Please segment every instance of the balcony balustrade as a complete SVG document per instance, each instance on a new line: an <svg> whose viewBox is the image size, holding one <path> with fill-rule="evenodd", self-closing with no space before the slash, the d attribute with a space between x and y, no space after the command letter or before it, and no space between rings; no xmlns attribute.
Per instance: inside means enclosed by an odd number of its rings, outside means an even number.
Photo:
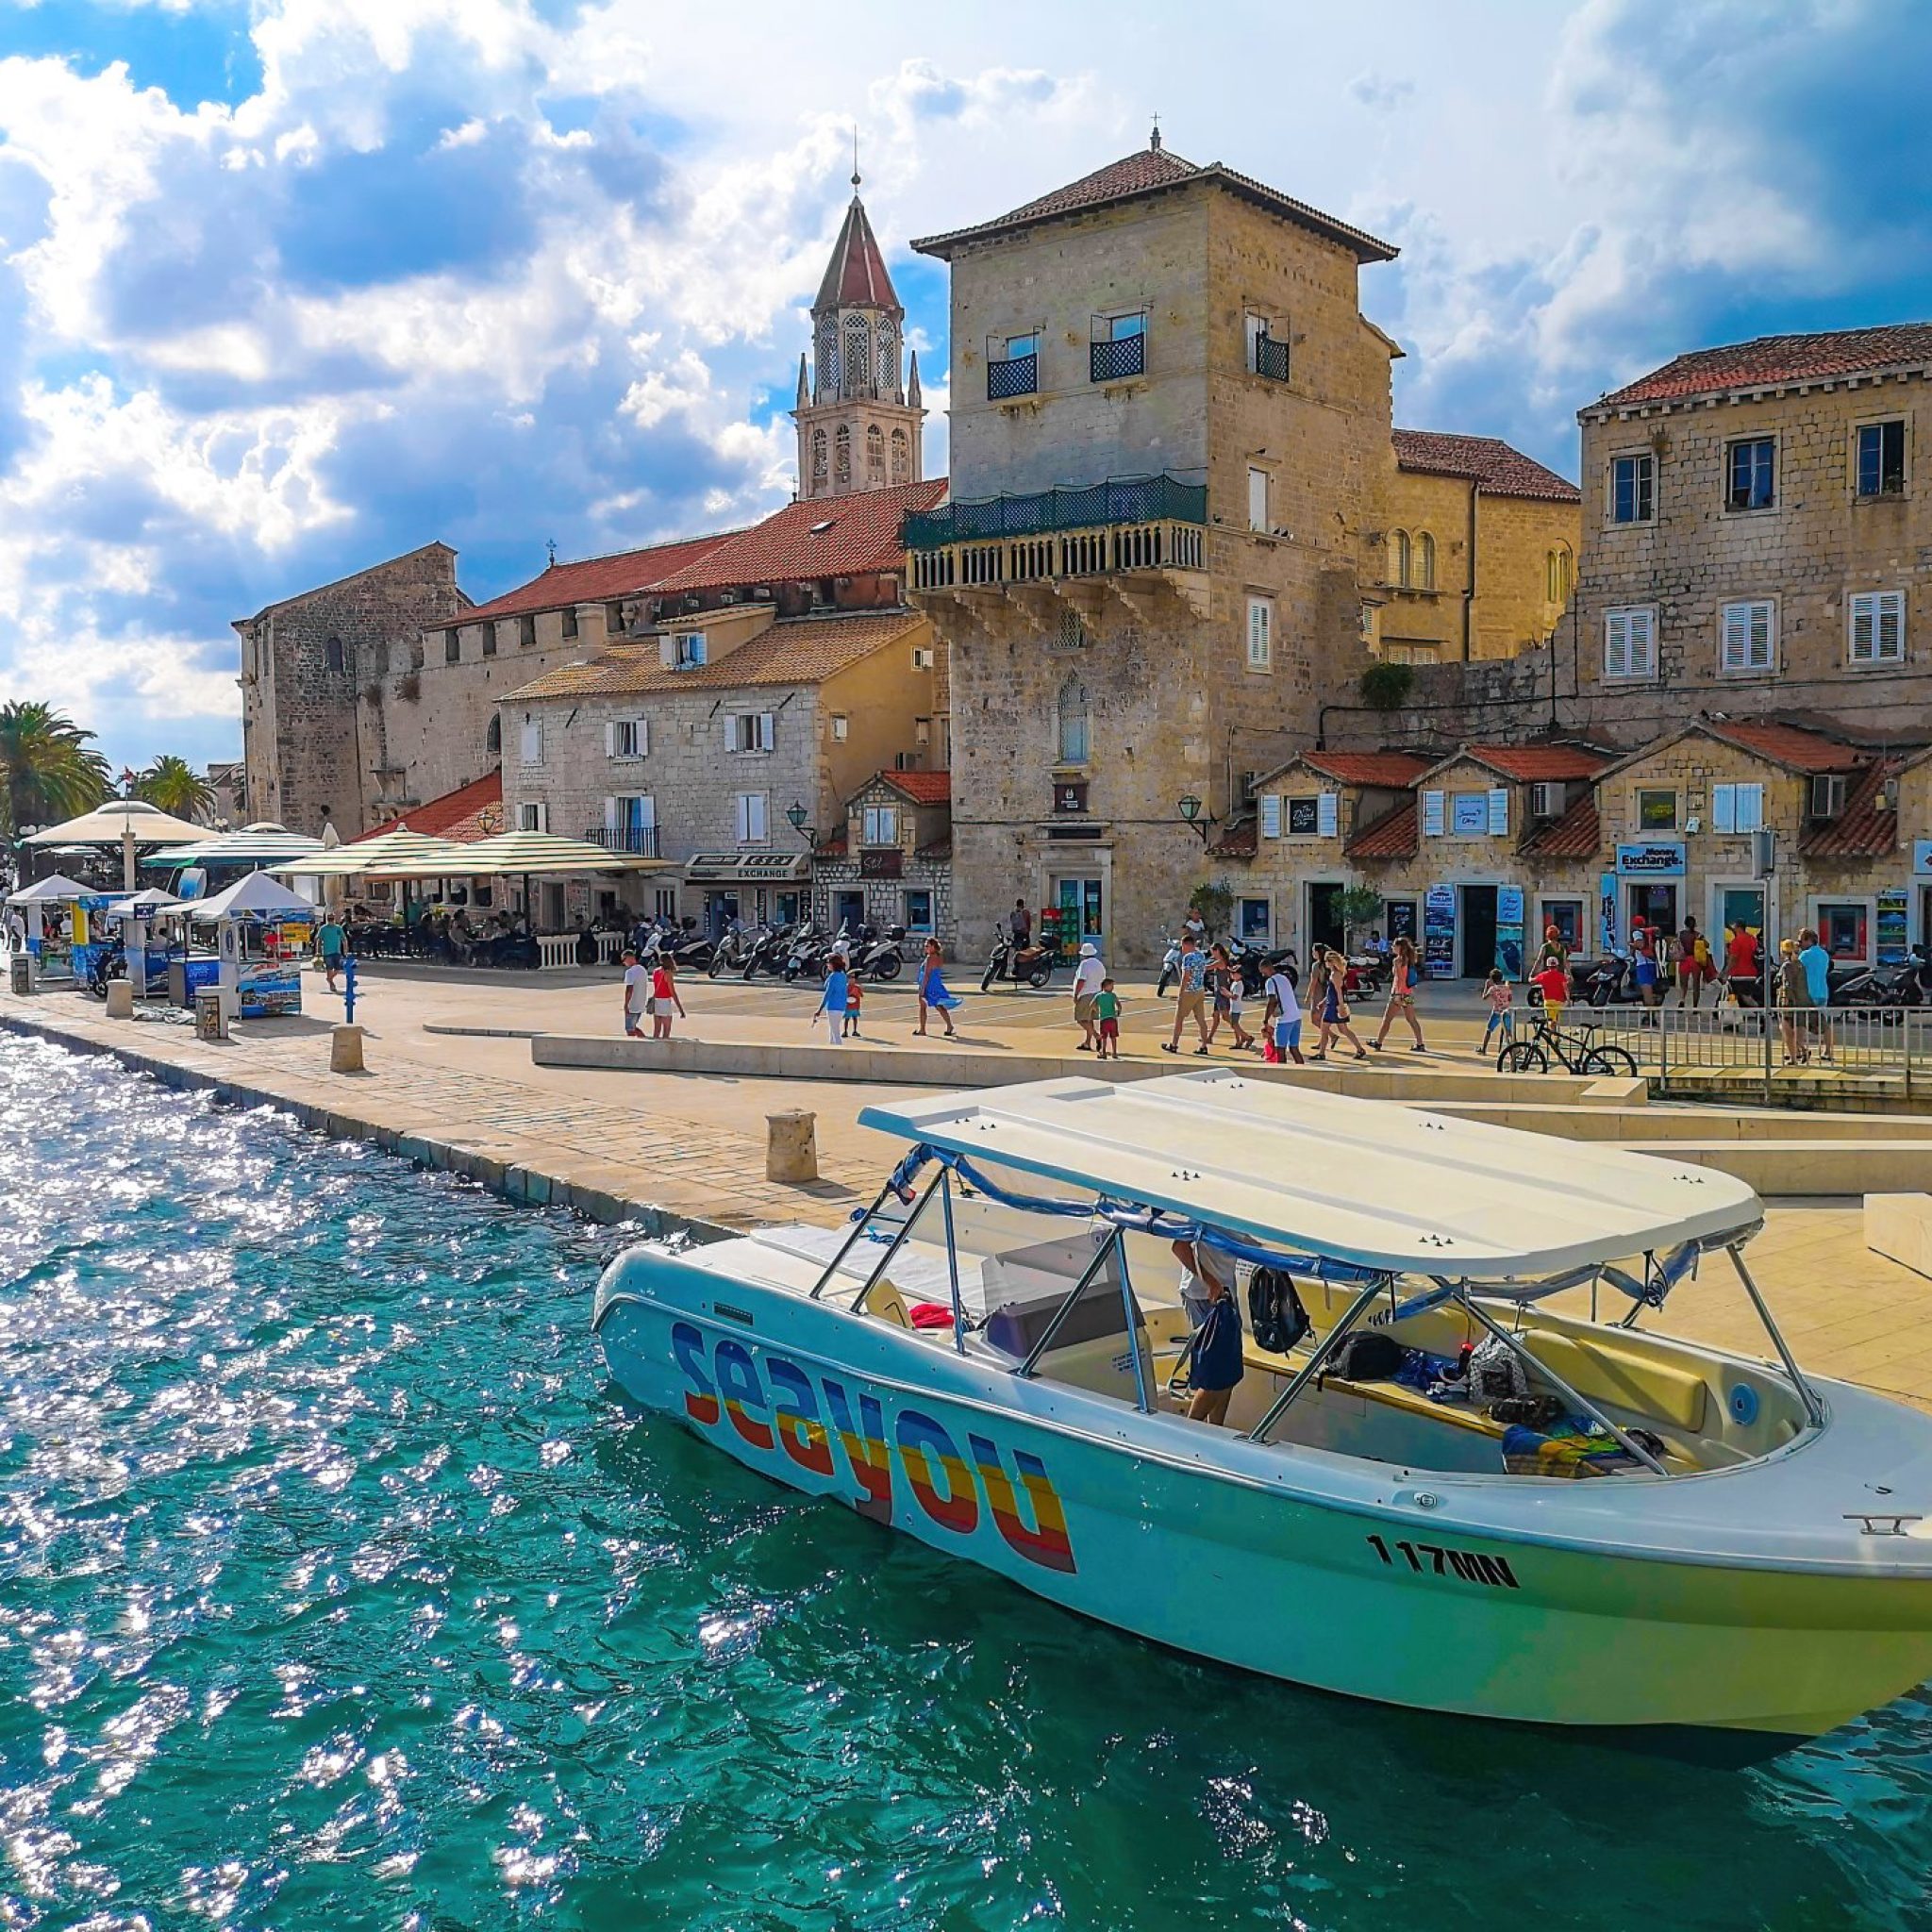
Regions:
<svg viewBox="0 0 1932 1932"><path fill-rule="evenodd" d="M1034 355L990 360L987 366L987 392L989 401L996 402L1037 393L1039 358Z"/></svg>
<svg viewBox="0 0 1932 1932"><path fill-rule="evenodd" d="M1105 383L1144 374L1146 341L1144 333L1116 339L1091 341L1090 349L1090 380L1095 383Z"/></svg>
<svg viewBox="0 0 1932 1932"><path fill-rule="evenodd" d="M1255 374L1269 379L1285 383L1290 380L1290 343L1262 333L1255 338Z"/></svg>
<svg viewBox="0 0 1932 1932"><path fill-rule="evenodd" d="M652 824L609 826L600 825L590 827L584 834L585 840L613 853L652 858L660 858L658 825Z"/></svg>

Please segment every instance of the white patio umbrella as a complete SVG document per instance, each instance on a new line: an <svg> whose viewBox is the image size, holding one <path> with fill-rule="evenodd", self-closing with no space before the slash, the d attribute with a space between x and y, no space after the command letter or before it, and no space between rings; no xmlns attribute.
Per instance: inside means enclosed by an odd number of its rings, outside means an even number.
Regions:
<svg viewBox="0 0 1932 1932"><path fill-rule="evenodd" d="M615 853L590 841L533 831L510 831L465 847L472 874L496 875L660 870L669 862L641 855Z"/></svg>
<svg viewBox="0 0 1932 1932"><path fill-rule="evenodd" d="M75 819L30 835L25 842L36 846L119 846L123 854L124 887L132 891L136 882L136 848L140 845L179 844L207 838L208 829L166 813L145 801L135 799L111 799Z"/></svg>
<svg viewBox="0 0 1932 1932"><path fill-rule="evenodd" d="M303 858L324 850L328 841L292 832L276 824L262 823L218 835L208 835L187 844L172 846L151 856L155 862L174 864L243 863L260 867Z"/></svg>
<svg viewBox="0 0 1932 1932"><path fill-rule="evenodd" d="M271 869L282 876L332 878L465 875L471 870L466 856L475 848L418 834L399 825L387 832L322 850L288 863L275 862Z"/></svg>

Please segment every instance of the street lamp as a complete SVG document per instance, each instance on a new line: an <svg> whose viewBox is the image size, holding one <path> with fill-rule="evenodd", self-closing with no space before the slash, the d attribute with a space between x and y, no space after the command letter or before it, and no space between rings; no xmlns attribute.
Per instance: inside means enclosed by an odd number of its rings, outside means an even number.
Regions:
<svg viewBox="0 0 1932 1932"><path fill-rule="evenodd" d="M1182 822L1196 832L1204 844L1208 843L1209 828L1218 822L1211 814L1203 820L1203 801L1196 795L1188 792L1177 801L1177 808Z"/></svg>
<svg viewBox="0 0 1932 1932"><path fill-rule="evenodd" d="M785 816L794 832L800 836L808 845L814 844L816 836L816 828L808 824L807 808L800 803L795 802L786 811Z"/></svg>

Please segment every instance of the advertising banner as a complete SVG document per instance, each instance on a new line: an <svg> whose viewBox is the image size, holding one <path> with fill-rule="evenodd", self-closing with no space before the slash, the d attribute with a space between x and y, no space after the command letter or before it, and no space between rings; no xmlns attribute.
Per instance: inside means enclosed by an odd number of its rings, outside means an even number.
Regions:
<svg viewBox="0 0 1932 1932"><path fill-rule="evenodd" d="M1433 885L1427 888L1424 900L1424 973L1428 978L1448 978L1456 976L1455 952L1457 918L1457 893L1454 885Z"/></svg>
<svg viewBox="0 0 1932 1932"><path fill-rule="evenodd" d="M1511 980L1521 979L1524 972L1524 892L1520 887L1505 885L1497 889L1497 924L1494 964Z"/></svg>
<svg viewBox="0 0 1932 1932"><path fill-rule="evenodd" d="M1877 893L1875 903L1875 958L1879 964L1901 964L1907 957L1907 892L1903 889L1888 889Z"/></svg>
<svg viewBox="0 0 1932 1932"><path fill-rule="evenodd" d="M238 984L239 1010L242 1017L270 1017L295 1014L301 1011L301 976L295 965L279 961L259 961L242 966Z"/></svg>
<svg viewBox="0 0 1932 1932"><path fill-rule="evenodd" d="M1620 950L1619 881L1615 874L1604 874L1599 878L1598 939L1601 950L1607 954Z"/></svg>
<svg viewBox="0 0 1932 1932"><path fill-rule="evenodd" d="M1625 877L1662 878L1679 878L1686 875L1685 845L1681 840L1618 843L1616 850L1616 872Z"/></svg>

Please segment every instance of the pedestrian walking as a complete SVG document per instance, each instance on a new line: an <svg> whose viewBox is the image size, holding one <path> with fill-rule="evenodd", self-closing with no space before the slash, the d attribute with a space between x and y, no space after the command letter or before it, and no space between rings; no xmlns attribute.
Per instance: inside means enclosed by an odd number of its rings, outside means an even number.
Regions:
<svg viewBox="0 0 1932 1932"><path fill-rule="evenodd" d="M1833 1027L1829 1018L1830 994L1829 974L1831 957L1821 943L1816 930L1807 926L1798 934L1799 948L1798 957L1804 972L1807 989L1812 1012L1808 1024L1811 1033L1823 1041L1818 1055L1823 1061L1832 1061L1835 1042Z"/></svg>
<svg viewBox="0 0 1932 1932"><path fill-rule="evenodd" d="M1200 1058L1208 1054L1209 1028L1206 1011L1206 979L1207 960L1191 932L1183 934L1176 974L1176 1005L1171 1041L1162 1043L1161 1051L1177 1055L1183 1027L1191 1018L1198 1030L1199 1041L1194 1053Z"/></svg>
<svg viewBox="0 0 1932 1932"><path fill-rule="evenodd" d="M1700 1007L1703 985L1715 982L1716 967L1708 941L1699 929L1693 917L1686 915L1677 936L1679 1007L1689 1005L1693 1010Z"/></svg>
<svg viewBox="0 0 1932 1932"><path fill-rule="evenodd" d="M337 991L337 976L341 968L343 958L347 950L347 934L336 914L330 911L316 934L317 947L325 974L327 990L332 993Z"/></svg>
<svg viewBox="0 0 1932 1932"><path fill-rule="evenodd" d="M1032 917L1024 897L1017 898L1008 924L1015 952L1023 950L1031 943Z"/></svg>
<svg viewBox="0 0 1932 1932"><path fill-rule="evenodd" d="M1237 1050L1251 1050L1256 1042L1245 1031L1241 1021L1245 989L1226 943L1217 941L1209 953L1205 984L1213 1003L1207 1042L1211 1046L1224 1019L1233 1033Z"/></svg>
<svg viewBox="0 0 1932 1932"><path fill-rule="evenodd" d="M1784 1065L1803 1064L1809 1059L1809 1049L1805 1043L1811 1023L1808 979L1795 942L1788 937L1779 941L1779 958L1774 989L1784 1046Z"/></svg>
<svg viewBox="0 0 1932 1932"><path fill-rule="evenodd" d="M1326 1060L1332 1041L1338 1037L1346 1039L1354 1049L1354 1057L1359 1060L1369 1058L1363 1044L1351 1026L1352 1013L1341 993L1346 962L1332 948L1319 947L1315 949L1310 989L1311 1006L1318 1027L1317 1047L1307 1058L1314 1063ZM1405 941L1397 941L1398 947L1408 943ZM1394 970L1402 970L1398 959Z"/></svg>
<svg viewBox="0 0 1932 1932"><path fill-rule="evenodd" d="M1479 996L1489 1009L1482 1043L1474 1050L1479 1056L1488 1057L1491 1040L1500 1032L1505 1046L1514 1040L1513 990L1500 968L1492 968L1487 977Z"/></svg>
<svg viewBox="0 0 1932 1932"><path fill-rule="evenodd" d="M1393 1021L1399 1015L1405 1020L1413 1037L1411 1051L1425 1052L1425 1044L1415 1008L1415 993L1420 978L1419 963L1413 941L1404 936L1395 940L1391 969L1390 990L1381 1024L1373 1044L1376 1050L1381 1050Z"/></svg>
<svg viewBox="0 0 1932 1932"><path fill-rule="evenodd" d="M675 962L669 954L660 952L651 974L653 1039L669 1040L672 1036L672 1017L674 1010L679 1018L687 1017L676 990L675 978Z"/></svg>
<svg viewBox="0 0 1932 1932"><path fill-rule="evenodd" d="M838 1045L842 1042L851 985L845 956L835 953L829 957L820 1002L812 1017L814 1022L823 1015L826 1020L830 1044Z"/></svg>
<svg viewBox="0 0 1932 1932"><path fill-rule="evenodd" d="M1122 1004L1112 977L1102 980L1101 988L1094 997L1094 1017L1098 1038L1097 1058L1119 1059L1119 1022Z"/></svg>
<svg viewBox="0 0 1932 1932"><path fill-rule="evenodd" d="M1553 1028L1560 1026L1564 1011L1571 996L1572 983L1569 974L1563 965L1550 959L1535 974L1534 982L1542 996L1543 1014L1547 1024Z"/></svg>
<svg viewBox="0 0 1932 1932"><path fill-rule="evenodd" d="M951 1012L959 1005L959 998L949 991L943 980L941 952L937 939L928 938L925 942L917 986L918 1022L915 1034L927 1034L929 1011L937 1011L943 1020L946 1038L958 1038Z"/></svg>
<svg viewBox="0 0 1932 1932"><path fill-rule="evenodd" d="M1644 1010L1642 1024L1653 1027L1657 1024L1654 1015L1661 1000L1660 967L1657 951L1657 939L1653 929L1638 921L1632 928L1632 976Z"/></svg>
<svg viewBox="0 0 1932 1932"><path fill-rule="evenodd" d="M1072 987L1074 1021L1082 1029L1083 1037L1075 1051L1094 1051L1097 1044L1095 1003L1096 996L1107 974L1096 947L1091 941L1084 941L1081 946Z"/></svg>
<svg viewBox="0 0 1932 1932"><path fill-rule="evenodd" d="M1264 1023L1272 1028L1271 1045L1274 1060L1304 1064L1300 1046L1302 1028L1302 1013L1293 982L1283 965L1278 965L1264 985L1265 997Z"/></svg>
<svg viewBox="0 0 1932 1932"><path fill-rule="evenodd" d="M639 963L637 951L627 947L623 954L623 1006L625 1033L629 1037L641 1037L641 1020L650 1009L651 994L650 973Z"/></svg>
<svg viewBox="0 0 1932 1932"><path fill-rule="evenodd" d="M1742 1008L1758 1004L1762 991L1760 984L1760 945L1757 935L1740 920L1732 924L1728 930L1723 965L1723 976L1734 1001Z"/></svg>

